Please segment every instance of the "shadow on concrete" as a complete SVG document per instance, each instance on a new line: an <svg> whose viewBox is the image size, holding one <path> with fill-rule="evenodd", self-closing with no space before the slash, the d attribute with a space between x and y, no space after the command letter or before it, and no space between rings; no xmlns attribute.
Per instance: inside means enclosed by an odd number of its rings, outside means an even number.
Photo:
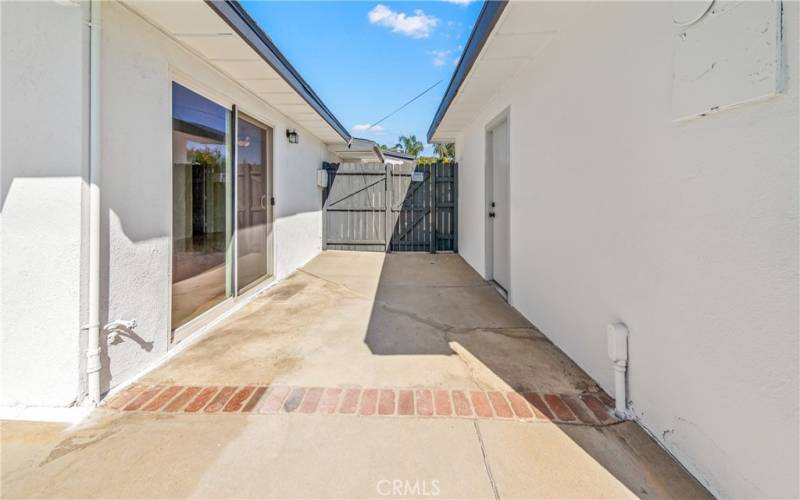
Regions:
<svg viewBox="0 0 800 500"><path fill-rule="evenodd" d="M506 389L521 392L557 393L563 395L606 394L591 378L533 325L502 298L493 285L487 282L459 256L454 254L390 253L385 255L364 341L372 353L379 356L458 356L468 365L477 385L490 390ZM582 425L555 423L562 433L637 496L653 497L707 498L711 495L650 436L636 422L622 422L610 425ZM520 434L513 437L487 441L487 453L493 453L492 447L520 446L523 451L532 453L542 444L529 435ZM514 439L531 440L528 447L514 443ZM503 451L495 449L494 454L501 457ZM503 436L496 428L494 436Z"/></svg>

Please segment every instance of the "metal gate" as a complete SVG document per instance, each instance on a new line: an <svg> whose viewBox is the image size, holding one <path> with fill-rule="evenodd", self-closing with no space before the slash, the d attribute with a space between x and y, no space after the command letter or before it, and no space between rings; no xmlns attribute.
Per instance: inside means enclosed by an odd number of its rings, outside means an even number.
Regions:
<svg viewBox="0 0 800 500"><path fill-rule="evenodd" d="M339 250L457 252L457 163L385 165L381 163L324 163L323 168L328 172L328 187L323 190L323 239L325 248Z"/></svg>

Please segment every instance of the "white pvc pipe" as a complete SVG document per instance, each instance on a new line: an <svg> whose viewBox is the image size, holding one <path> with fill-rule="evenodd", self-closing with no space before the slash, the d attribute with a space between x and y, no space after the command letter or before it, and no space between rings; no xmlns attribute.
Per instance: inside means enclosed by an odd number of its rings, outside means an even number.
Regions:
<svg viewBox="0 0 800 500"><path fill-rule="evenodd" d="M626 379L627 361L619 361L614 363L615 385L615 415L621 419L625 419L627 415L627 402Z"/></svg>
<svg viewBox="0 0 800 500"><path fill-rule="evenodd" d="M101 0L91 0L90 5L90 14L89 107L90 130L89 135L89 241L88 258L89 262L88 277L88 312L87 371L88 400L90 404L97 405L100 400L100 372L101 368L100 355L100 236L101 218L100 195L100 94Z"/></svg>
<svg viewBox="0 0 800 500"><path fill-rule="evenodd" d="M615 415L619 418L623 420L627 418L627 399L626 376L628 360L628 340L629 332L627 326L623 323L611 323L607 327L608 355L612 362L614 369L615 397Z"/></svg>

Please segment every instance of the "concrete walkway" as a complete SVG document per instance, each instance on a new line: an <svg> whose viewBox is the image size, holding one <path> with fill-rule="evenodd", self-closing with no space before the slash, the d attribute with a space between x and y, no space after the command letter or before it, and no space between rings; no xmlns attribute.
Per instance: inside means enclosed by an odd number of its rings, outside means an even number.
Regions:
<svg viewBox="0 0 800 500"><path fill-rule="evenodd" d="M533 498L708 497L707 493L633 422L616 423L575 408L570 422L556 415L545 419L535 407L516 407L507 418L493 399L487 418L457 413L456 393L496 395L506 403L518 394L547 394L554 414L559 400L573 403L604 396L594 382L513 309L457 255L397 254L325 252L291 277L276 286L167 363L141 379L139 386L158 389L141 404L131 403L140 395L118 396L78 428L66 429L59 425L5 422L2 426L2 496L7 497L168 497L377 498L389 496L460 498ZM272 388L357 388L361 408L348 416L341 411L344 402L334 404L335 410L326 415L316 399L311 412L291 411L322 390L302 390L296 405L283 398L275 411L262 411ZM390 412L362 411L368 394L420 394L428 391L446 395L452 413L420 414L419 408L410 416L402 416L399 404ZM225 400L212 411L213 401L195 413L165 411L189 387L212 391L217 399L229 387ZM221 411L228 399L239 391L249 396L260 386L264 402L253 402L250 413Z"/></svg>

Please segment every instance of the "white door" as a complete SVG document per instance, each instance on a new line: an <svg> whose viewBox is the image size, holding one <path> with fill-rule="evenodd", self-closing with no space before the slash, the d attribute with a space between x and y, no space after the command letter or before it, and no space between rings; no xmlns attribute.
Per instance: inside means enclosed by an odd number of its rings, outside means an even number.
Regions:
<svg viewBox="0 0 800 500"><path fill-rule="evenodd" d="M510 182L509 169L510 165L508 121L504 120L491 130L492 193L489 210L489 217L492 224L493 246L492 258L493 280L508 292L510 281L510 244L509 240L510 232L509 214Z"/></svg>

